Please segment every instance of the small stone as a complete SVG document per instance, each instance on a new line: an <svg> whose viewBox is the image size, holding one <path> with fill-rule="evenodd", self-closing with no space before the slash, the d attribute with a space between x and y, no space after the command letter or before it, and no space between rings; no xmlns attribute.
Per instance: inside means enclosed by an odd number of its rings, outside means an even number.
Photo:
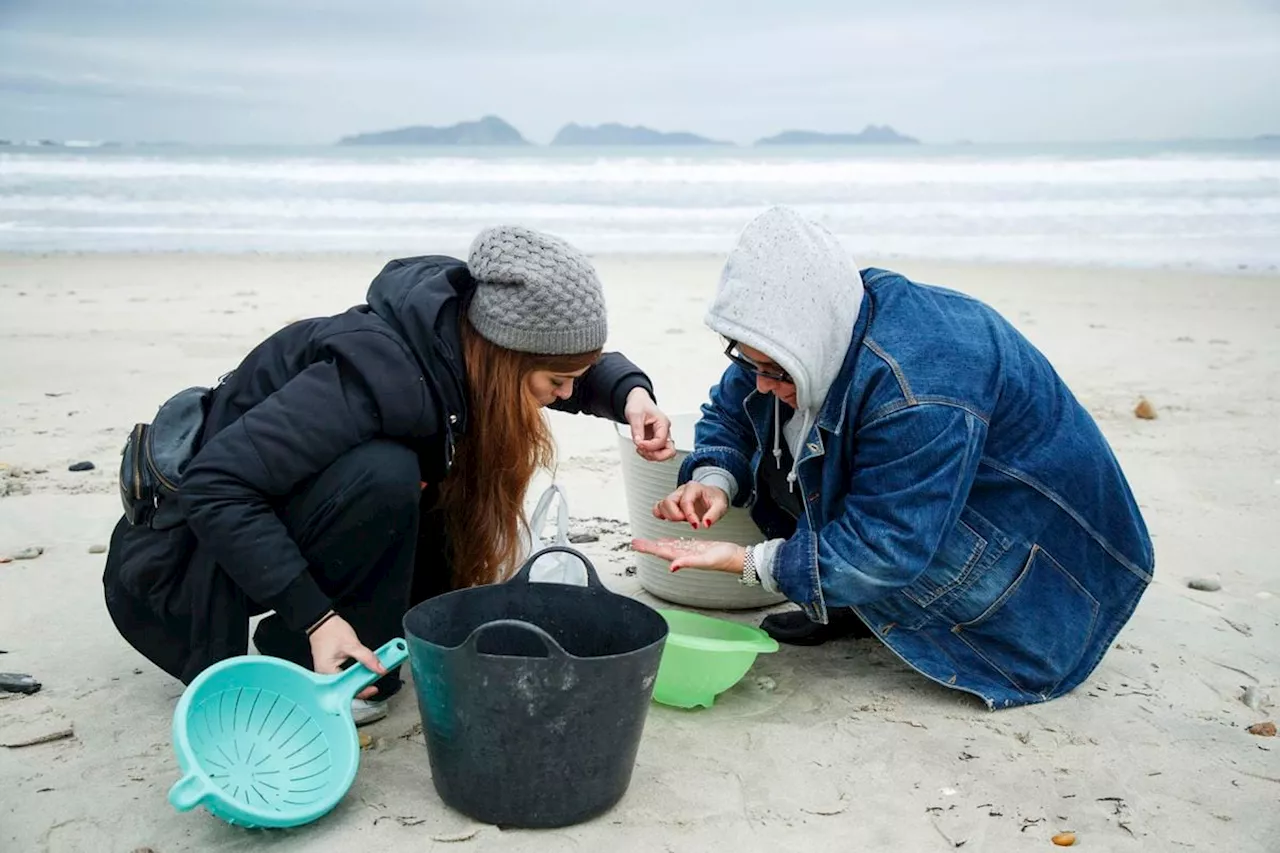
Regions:
<svg viewBox="0 0 1280 853"><path fill-rule="evenodd" d="M30 695L39 692L43 685L28 673L0 673L0 691Z"/></svg>
<svg viewBox="0 0 1280 853"><path fill-rule="evenodd" d="M770 692L775 691L777 686L776 682L773 678L766 676L761 676L756 679L756 684L761 691Z"/></svg>
<svg viewBox="0 0 1280 853"><path fill-rule="evenodd" d="M1215 592L1221 590L1221 584L1219 580L1209 577L1203 577L1201 578L1192 578L1187 581L1187 586L1191 589L1208 592Z"/></svg>
<svg viewBox="0 0 1280 853"><path fill-rule="evenodd" d="M1134 414L1137 418L1147 420L1153 420L1157 418L1157 413L1153 404L1144 397L1139 400L1134 410Z"/></svg>
<svg viewBox="0 0 1280 853"><path fill-rule="evenodd" d="M93 554L101 554L107 552L107 546L99 544L94 544L96 545L91 545L88 549L88 553Z"/></svg>
<svg viewBox="0 0 1280 853"><path fill-rule="evenodd" d="M1249 708L1256 711L1261 710L1262 706L1269 703L1269 696L1258 685L1250 685L1244 689L1241 700Z"/></svg>
<svg viewBox="0 0 1280 853"><path fill-rule="evenodd" d="M14 560L27 560L36 559L44 553L44 548L41 546L32 546L21 550L11 555Z"/></svg>
<svg viewBox="0 0 1280 853"><path fill-rule="evenodd" d="M1076 840L1076 836L1074 832L1062 832L1053 836L1051 840L1054 845L1066 847L1075 845Z"/></svg>
<svg viewBox="0 0 1280 853"><path fill-rule="evenodd" d="M594 543L599 541L599 536L591 533L578 533L569 535L569 542L572 544Z"/></svg>
<svg viewBox="0 0 1280 853"><path fill-rule="evenodd" d="M1249 726L1247 730L1250 734L1263 737L1275 737L1278 729L1273 721L1265 721Z"/></svg>
<svg viewBox="0 0 1280 853"><path fill-rule="evenodd" d="M74 472L80 472L93 470L95 467L94 463L86 460L87 461L81 461L71 464L68 468L69 471Z"/></svg>
<svg viewBox="0 0 1280 853"><path fill-rule="evenodd" d="M363 733L359 733L359 745L361 750L367 750L371 748L374 742L372 737L370 735Z"/></svg>

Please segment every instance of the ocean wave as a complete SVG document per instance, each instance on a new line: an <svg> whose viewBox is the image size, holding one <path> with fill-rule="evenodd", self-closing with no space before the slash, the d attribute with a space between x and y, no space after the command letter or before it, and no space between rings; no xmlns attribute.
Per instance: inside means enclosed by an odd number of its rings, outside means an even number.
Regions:
<svg viewBox="0 0 1280 853"><path fill-rule="evenodd" d="M302 219L522 221L652 223L670 227L680 224L741 225L761 211L762 206L689 207L685 206L524 203L407 202L341 198L311 199L232 197L179 200L142 200L128 197L83 195L79 196L0 196L0 212L155 217L228 217ZM1066 217L1080 219L1152 216L1178 218L1245 216L1280 216L1280 196L1252 198L1184 197L1148 197L967 201L933 201L795 204L796 208L813 219L837 221L893 217L970 219Z"/></svg>
<svg viewBox="0 0 1280 853"><path fill-rule="evenodd" d="M1205 182L1280 184L1280 159L1172 157L1168 158L1075 160L1026 158L1018 160L958 159L812 159L785 161L744 158L706 159L606 157L583 162L541 159L524 160L435 157L368 162L323 159L279 160L52 157L0 154L0 183L22 179L53 179L139 181L180 178L194 181L267 182L310 184L560 185L573 184L649 185L726 184L762 186L813 185L954 185L1191 184Z"/></svg>

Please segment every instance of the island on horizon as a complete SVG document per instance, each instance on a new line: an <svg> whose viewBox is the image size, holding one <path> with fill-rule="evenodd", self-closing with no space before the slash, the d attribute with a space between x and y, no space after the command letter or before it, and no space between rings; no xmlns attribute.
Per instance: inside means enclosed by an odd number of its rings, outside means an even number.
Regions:
<svg viewBox="0 0 1280 853"><path fill-rule="evenodd" d="M357 134L341 138L337 145L485 145L526 146L531 144L516 128L497 116L490 115L474 121L465 121L444 127L428 126L411 126L390 130Z"/></svg>
<svg viewBox="0 0 1280 853"><path fill-rule="evenodd" d="M667 145L728 145L733 144L688 132L664 132L641 126L628 126L617 123L607 123L596 126L587 126L571 123L562 127L551 142L551 146Z"/></svg>
<svg viewBox="0 0 1280 853"><path fill-rule="evenodd" d="M478 120L461 122L446 126L417 125L388 130L360 133L342 137L337 145L471 146L526 146L533 145L513 125L494 115L488 115ZM734 146L733 142L715 139L686 131L666 132L640 125L626 125L614 122L591 126L571 122L560 129L549 144L554 147L575 146ZM827 133L805 130L790 130L757 140L754 145L812 145L921 144L918 139L899 133L888 125L868 125L859 133Z"/></svg>
<svg viewBox="0 0 1280 853"><path fill-rule="evenodd" d="M755 144L760 145L867 144L920 144L920 140L899 133L890 126L867 125L860 133L826 133L803 130L790 130L757 140Z"/></svg>

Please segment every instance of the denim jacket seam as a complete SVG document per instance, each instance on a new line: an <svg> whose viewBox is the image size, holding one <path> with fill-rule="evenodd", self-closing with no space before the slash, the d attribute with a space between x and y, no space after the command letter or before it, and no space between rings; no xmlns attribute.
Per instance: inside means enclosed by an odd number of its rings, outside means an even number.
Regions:
<svg viewBox="0 0 1280 853"><path fill-rule="evenodd" d="M870 426L887 417L897 412L911 407L912 404L906 400L896 400L885 404L869 413L855 433L855 435L863 428Z"/></svg>
<svg viewBox="0 0 1280 853"><path fill-rule="evenodd" d="M877 269L869 275L861 275L864 287L870 287L879 283L884 280L888 279L901 278L900 274L887 270L881 269Z"/></svg>
<svg viewBox="0 0 1280 853"><path fill-rule="evenodd" d="M1086 531L1108 554L1125 568L1143 580L1149 582L1152 578L1151 574L1135 564L1120 552L1057 493L1029 475L988 456L983 456L979 464L984 464L1031 487L1049 499Z"/></svg>
<svg viewBox="0 0 1280 853"><path fill-rule="evenodd" d="M1100 602L1055 558L1041 547L1040 554L1047 559L1092 603L1091 617L1086 636L1086 642L1091 639L1097 626L1101 607ZM1046 700L1050 696L1056 694L1061 684L1079 665L1079 660L1077 660L1071 670L1067 672L1045 692Z"/></svg>
<svg viewBox="0 0 1280 853"><path fill-rule="evenodd" d="M825 602L821 586L821 570L818 551L819 535L811 529L810 533L811 545L810 549L811 567L811 578L813 598L813 602L822 602L825 611Z"/></svg>
<svg viewBox="0 0 1280 853"><path fill-rule="evenodd" d="M994 710L995 704L993 698L979 688L961 685L953 682L947 681L926 672L915 663L909 660L902 654L888 640L882 640L885 646L896 656L911 669L928 679L942 686L971 694L981 699L987 706L989 710ZM937 642L930 632L917 629L915 634L939 653L951 666L954 676L962 670L948 650Z"/></svg>
<svg viewBox="0 0 1280 853"><path fill-rule="evenodd" d="M910 590L917 584L911 584L902 589L903 595L923 610L928 610L955 590L964 588L969 584L975 567L987 549L988 540L961 519L956 521L972 534L976 541L961 570L952 581L944 585L939 585L934 594L926 599L917 596Z"/></svg>
<svg viewBox="0 0 1280 853"><path fill-rule="evenodd" d="M1031 552L1021 570L1010 585L981 613L972 620L955 624L952 630L953 635L967 646L978 656L1019 690L1032 695L1040 695L1029 690L964 636L964 629L982 624L1003 608L1014 594L1022 585L1030 573L1039 549L1039 545L1034 545Z"/></svg>
<svg viewBox="0 0 1280 853"><path fill-rule="evenodd" d="M1150 582L1136 588L1125 601L1125 606L1117 611L1131 614L1137 606L1137 602L1145 592ZM1111 648L1111 644L1107 643L1100 648L1088 659L1086 671L1092 672ZM1086 665L1083 657L1077 664L1074 671L1079 671L1082 665ZM1060 687L1062 680L1054 687Z"/></svg>
<svg viewBox="0 0 1280 853"><path fill-rule="evenodd" d="M991 605L972 621L957 624L957 628L980 624L1005 606L1008 600L1022 584L1033 567L1033 563L1039 556L1046 559L1092 602L1091 617L1087 635L1090 639L1097 624L1100 603L1060 563L1039 544L1033 544L1032 551L1027 560L1022 571L1006 591ZM1070 671L1065 673L1053 684L1042 691L1031 691L1006 672L990 657L966 638L961 631L955 631L956 637L966 644L972 651L1000 673L1020 690L1028 694L1040 696L1044 701L1055 695L1061 683L1080 665L1078 659Z"/></svg>
<svg viewBox="0 0 1280 853"><path fill-rule="evenodd" d="M928 404L944 405L962 409L983 422L984 426L990 427L990 415L982 411L967 401L940 395L921 395L916 398L919 405Z"/></svg>
<svg viewBox="0 0 1280 853"><path fill-rule="evenodd" d="M916 400L906 376L899 363L868 335L864 339L864 345L888 365L894 374L901 392L909 404L914 404Z"/></svg>
<svg viewBox="0 0 1280 853"><path fill-rule="evenodd" d="M970 650L1004 678L1015 688L1025 694L1040 696L1041 694L1030 690L1023 685L965 637L957 631L956 637L967 646Z"/></svg>
<svg viewBox="0 0 1280 853"><path fill-rule="evenodd" d="M873 411L863 422L859 427L858 432L877 423L895 413L910 408L928 405L943 406L960 409L982 421L984 425L989 427L989 421L983 413L963 401L942 397L931 396L918 398L913 401L901 400L888 403Z"/></svg>

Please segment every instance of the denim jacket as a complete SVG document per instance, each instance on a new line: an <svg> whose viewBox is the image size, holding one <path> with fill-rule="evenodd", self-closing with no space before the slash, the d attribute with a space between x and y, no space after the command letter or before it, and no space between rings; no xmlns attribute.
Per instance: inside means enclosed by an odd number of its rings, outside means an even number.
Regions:
<svg viewBox="0 0 1280 853"><path fill-rule="evenodd" d="M753 374L731 364L703 407L694 452L682 463L681 484L704 464L727 469L740 484L734 504L746 507L767 537L786 539L776 552L772 571L779 589L816 621L826 622L827 607L851 607L905 663L940 684L973 693L993 708L1043 701L1070 691L1090 674L1131 614L1153 574L1154 552L1138 507L1113 452L1095 423L1040 352L993 309L960 293L915 283L887 270L863 270L865 292L849 351L797 458L797 484L805 510L798 523L758 487L774 408L768 396L757 393Z"/></svg>

